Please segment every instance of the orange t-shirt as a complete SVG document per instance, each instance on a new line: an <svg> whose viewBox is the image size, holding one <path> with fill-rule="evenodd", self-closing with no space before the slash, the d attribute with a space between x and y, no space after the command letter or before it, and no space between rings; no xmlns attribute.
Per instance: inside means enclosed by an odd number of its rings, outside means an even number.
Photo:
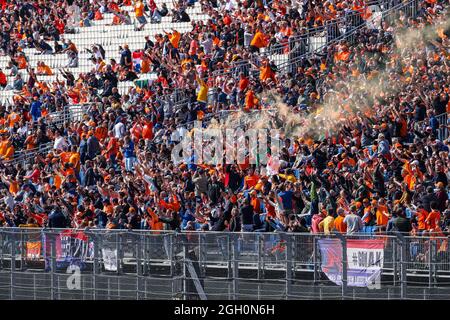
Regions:
<svg viewBox="0 0 450 320"><path fill-rule="evenodd" d="M424 209L420 209L416 211L417 216L418 228L420 230L425 230L426 228L426 220L428 216L428 212Z"/></svg>
<svg viewBox="0 0 450 320"><path fill-rule="evenodd" d="M265 38L265 36L262 32L258 31L253 38L250 44L251 45L258 48L262 48L267 46L267 42Z"/></svg>
<svg viewBox="0 0 450 320"><path fill-rule="evenodd" d="M14 113L9 114L7 118L7 122L9 123L9 127L12 128L14 127L15 123L19 122L20 120L20 116L16 112L12 112Z"/></svg>
<svg viewBox="0 0 450 320"><path fill-rule="evenodd" d="M13 159L14 154L15 150L12 144L11 146L9 146L6 150L6 152L4 156L5 158L5 160L9 160Z"/></svg>
<svg viewBox="0 0 450 320"><path fill-rule="evenodd" d="M138 1L135 6L135 15L136 17L140 17L144 15L144 3L143 5L142 1Z"/></svg>
<svg viewBox="0 0 450 320"><path fill-rule="evenodd" d="M339 232L344 233L347 231L347 226L344 222L344 217L340 216L339 216L335 218L334 223L335 230Z"/></svg>
<svg viewBox="0 0 450 320"><path fill-rule="evenodd" d="M268 79L272 79L274 78L274 74L272 70L269 65L265 66L262 66L260 69L260 80L262 81L266 81Z"/></svg>
<svg viewBox="0 0 450 320"><path fill-rule="evenodd" d="M387 207L383 205L379 205L376 212L376 221L378 226L386 226L388 222L389 218L383 214L388 212L388 211Z"/></svg>
<svg viewBox="0 0 450 320"><path fill-rule="evenodd" d="M428 215L428 216L426 220L427 226L427 230L435 229L438 227L440 220L440 212L436 210L432 210Z"/></svg>
<svg viewBox="0 0 450 320"><path fill-rule="evenodd" d="M174 47L174 48L178 49L180 38L181 40L181 35L178 31L174 30L174 31L169 37L169 39L171 43Z"/></svg>

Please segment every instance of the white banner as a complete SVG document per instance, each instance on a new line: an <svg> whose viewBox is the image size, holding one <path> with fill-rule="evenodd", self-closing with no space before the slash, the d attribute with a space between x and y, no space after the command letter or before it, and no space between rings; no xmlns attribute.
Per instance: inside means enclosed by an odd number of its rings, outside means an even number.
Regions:
<svg viewBox="0 0 450 320"><path fill-rule="evenodd" d="M102 248L102 252L103 262L105 270L110 271L116 271L118 270L117 257L117 249Z"/></svg>

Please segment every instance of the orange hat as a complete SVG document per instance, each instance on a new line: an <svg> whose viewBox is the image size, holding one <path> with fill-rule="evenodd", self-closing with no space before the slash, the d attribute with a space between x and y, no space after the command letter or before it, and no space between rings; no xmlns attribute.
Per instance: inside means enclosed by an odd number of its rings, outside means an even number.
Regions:
<svg viewBox="0 0 450 320"><path fill-rule="evenodd" d="M95 133L91 130L89 132L88 130L88 135L91 136Z"/></svg>
<svg viewBox="0 0 450 320"><path fill-rule="evenodd" d="M374 205L376 205L378 203L377 200L374 199L370 202Z"/></svg>
<svg viewBox="0 0 450 320"><path fill-rule="evenodd" d="M362 205L363 204L359 201L358 200L355 204L357 208L360 208Z"/></svg>

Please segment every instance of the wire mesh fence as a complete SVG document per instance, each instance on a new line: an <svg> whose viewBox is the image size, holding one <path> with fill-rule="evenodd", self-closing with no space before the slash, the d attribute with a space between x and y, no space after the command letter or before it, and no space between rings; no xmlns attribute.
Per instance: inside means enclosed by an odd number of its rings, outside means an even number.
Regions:
<svg viewBox="0 0 450 320"><path fill-rule="evenodd" d="M118 230L50 230L8 228L0 230L0 299L80 299L87 300L112 299L348 299L445 299L450 297L450 255L447 238L437 237L389 235L332 235L301 233L260 233L188 232L184 233ZM379 287L357 286L351 285L353 274L348 268L356 261L367 258L364 254L365 249L353 253L355 240L361 242L375 240L382 245L383 254ZM341 266L342 283L334 281L325 267L330 257L323 256L322 240L334 241L340 254L338 262Z"/></svg>

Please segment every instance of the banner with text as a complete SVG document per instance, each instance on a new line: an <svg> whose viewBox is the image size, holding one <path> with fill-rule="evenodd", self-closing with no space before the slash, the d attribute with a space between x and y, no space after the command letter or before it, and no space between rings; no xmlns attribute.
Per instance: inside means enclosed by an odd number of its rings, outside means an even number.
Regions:
<svg viewBox="0 0 450 320"><path fill-rule="evenodd" d="M351 239L347 241L347 285L358 287L370 287L380 282L384 256L384 241L375 239L362 240ZM319 244L322 260L321 269L331 281L338 285L342 285L342 276L343 272L342 257L342 242L338 239L319 239Z"/></svg>
<svg viewBox="0 0 450 320"><path fill-rule="evenodd" d="M94 255L94 247L93 243L84 232L80 231L64 230L58 234L54 235L55 239L56 263L56 268L66 268L70 265L77 265L82 269L86 268L84 262L88 259L92 259ZM47 271L50 268L51 244L50 236L44 233L44 247L46 267Z"/></svg>

